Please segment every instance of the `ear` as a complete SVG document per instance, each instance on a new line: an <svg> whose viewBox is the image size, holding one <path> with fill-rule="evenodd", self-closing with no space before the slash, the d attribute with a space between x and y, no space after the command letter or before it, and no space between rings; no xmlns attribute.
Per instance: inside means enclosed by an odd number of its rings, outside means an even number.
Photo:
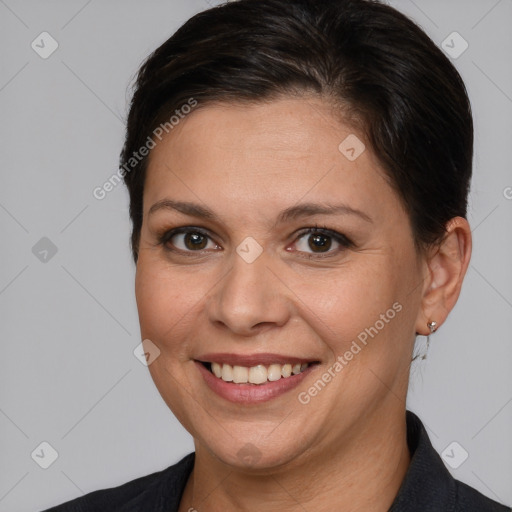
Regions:
<svg viewBox="0 0 512 512"><path fill-rule="evenodd" d="M434 320L438 326L442 325L457 302L465 275L470 261L472 245L471 229L466 219L460 217L456 217L447 222L446 233L440 245L435 247L425 258L424 264L426 277L424 282L421 306L416 323L416 332L423 335L427 335L431 332L426 324Z"/></svg>

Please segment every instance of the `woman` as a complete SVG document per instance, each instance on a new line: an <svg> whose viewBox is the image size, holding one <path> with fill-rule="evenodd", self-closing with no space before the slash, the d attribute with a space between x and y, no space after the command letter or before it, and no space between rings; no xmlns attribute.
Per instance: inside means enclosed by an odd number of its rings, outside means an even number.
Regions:
<svg viewBox="0 0 512 512"><path fill-rule="evenodd" d="M298 510L337 511L504 511L508 509L452 478L432 447L420 419L404 409L416 335L428 336L441 327L456 303L471 255L471 231L465 216L472 163L473 131L471 109L463 82L447 58L416 25L391 7L366 0L241 0L196 15L150 56L141 68L131 106L120 170L129 190L133 256L137 264L136 295L142 336L150 373L164 401L194 438L195 451L174 466L114 488L98 491L50 510L211 511Z"/></svg>

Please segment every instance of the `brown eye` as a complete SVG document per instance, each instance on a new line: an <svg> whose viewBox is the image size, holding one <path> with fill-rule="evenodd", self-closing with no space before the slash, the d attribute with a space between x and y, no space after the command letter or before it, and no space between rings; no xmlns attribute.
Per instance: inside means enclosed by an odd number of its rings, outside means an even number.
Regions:
<svg viewBox="0 0 512 512"><path fill-rule="evenodd" d="M162 237L161 242L167 249L172 250L176 249L185 252L198 252L207 249L217 249L219 246L213 242L208 235L196 229L181 229L175 230L169 232Z"/></svg>
<svg viewBox="0 0 512 512"><path fill-rule="evenodd" d="M315 252L324 252L329 250L332 244L331 237L321 234L317 234L313 235L308 235L308 246Z"/></svg>
<svg viewBox="0 0 512 512"><path fill-rule="evenodd" d="M207 237L200 233L196 233L192 232L184 234L184 239L183 241L185 246L189 249L194 250L199 249L204 249L207 244Z"/></svg>
<svg viewBox="0 0 512 512"><path fill-rule="evenodd" d="M333 256L345 249L352 246L352 242L346 237L340 233L324 228L309 228L300 234L295 244L296 250L310 255L315 254L320 255Z"/></svg>

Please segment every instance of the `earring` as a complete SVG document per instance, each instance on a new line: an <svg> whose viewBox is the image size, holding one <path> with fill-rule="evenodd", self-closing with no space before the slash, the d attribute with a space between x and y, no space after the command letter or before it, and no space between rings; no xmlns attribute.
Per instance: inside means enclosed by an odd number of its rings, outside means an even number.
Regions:
<svg viewBox="0 0 512 512"><path fill-rule="evenodd" d="M437 329L437 322L433 321L431 321L427 323L427 325L430 331L430 333L427 337L427 348L426 353L422 356L422 360L424 360L427 358L427 354L429 349L430 341L430 334L433 334Z"/></svg>
<svg viewBox="0 0 512 512"><path fill-rule="evenodd" d="M427 325L429 328L431 333L434 333L437 329L437 322L433 321L429 322L428 321Z"/></svg>

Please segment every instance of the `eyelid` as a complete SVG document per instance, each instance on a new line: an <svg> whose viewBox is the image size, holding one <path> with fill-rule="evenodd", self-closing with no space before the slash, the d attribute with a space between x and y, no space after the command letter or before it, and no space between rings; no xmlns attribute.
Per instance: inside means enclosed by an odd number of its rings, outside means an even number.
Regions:
<svg viewBox="0 0 512 512"><path fill-rule="evenodd" d="M342 245L347 246L347 247L353 245L353 242L345 235L334 230L325 227L313 226L315 227L305 228L299 231L296 238L299 238L307 234L318 233L323 234L329 236L333 238Z"/></svg>
<svg viewBox="0 0 512 512"><path fill-rule="evenodd" d="M199 233L203 235L211 238L205 229L193 226L181 226L183 227L178 227L164 230L157 233L157 237L162 240L168 240L175 235L184 233L195 232Z"/></svg>

